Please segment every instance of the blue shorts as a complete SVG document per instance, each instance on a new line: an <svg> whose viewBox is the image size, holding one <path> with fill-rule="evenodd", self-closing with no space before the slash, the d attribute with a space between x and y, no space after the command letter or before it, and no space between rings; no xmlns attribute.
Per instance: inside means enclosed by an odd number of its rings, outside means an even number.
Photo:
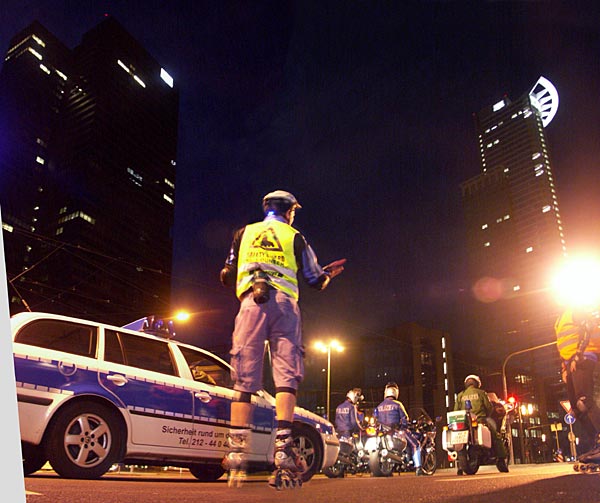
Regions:
<svg viewBox="0 0 600 503"><path fill-rule="evenodd" d="M269 341L272 363L273 380L276 388L286 387L296 390L304 375L304 350L302 342L300 309L297 300L278 290L273 289L267 302L263 304L255 304L251 291L242 297L240 308L235 320L230 361L233 369L234 390L252 393L262 390L263 360L266 350L265 341Z"/></svg>

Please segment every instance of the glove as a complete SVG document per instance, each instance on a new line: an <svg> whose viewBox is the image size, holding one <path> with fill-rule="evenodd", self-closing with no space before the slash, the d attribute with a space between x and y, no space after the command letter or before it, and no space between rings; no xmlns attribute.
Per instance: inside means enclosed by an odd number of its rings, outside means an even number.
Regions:
<svg viewBox="0 0 600 503"><path fill-rule="evenodd" d="M569 364L569 369L571 373L575 372L577 367L578 362L583 360L584 358L582 353L578 352L576 354L571 360Z"/></svg>
<svg viewBox="0 0 600 503"><path fill-rule="evenodd" d="M344 265L348 259L340 259L333 262L323 267L323 271L331 278L333 278L341 273L344 269Z"/></svg>

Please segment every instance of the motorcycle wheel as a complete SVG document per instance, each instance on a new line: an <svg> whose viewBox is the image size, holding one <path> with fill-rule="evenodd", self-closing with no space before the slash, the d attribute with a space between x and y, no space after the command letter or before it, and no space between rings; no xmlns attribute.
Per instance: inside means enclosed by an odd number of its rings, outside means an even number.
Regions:
<svg viewBox="0 0 600 503"><path fill-rule="evenodd" d="M372 475L376 477L388 477L392 476L393 472L394 465L392 461L388 459L382 460L381 461L379 451L373 451L369 453L369 468Z"/></svg>
<svg viewBox="0 0 600 503"><path fill-rule="evenodd" d="M341 462L336 462L331 466L323 470L323 473L329 478L343 478L345 475L345 467Z"/></svg>
<svg viewBox="0 0 600 503"><path fill-rule="evenodd" d="M478 454L474 449L470 449L468 453L466 447L457 452L458 456L457 459L458 468L462 470L466 475L472 475L476 474L479 468L479 459Z"/></svg>
<svg viewBox="0 0 600 503"><path fill-rule="evenodd" d="M424 450L422 457L422 466L423 472L427 475L433 475L437 468L437 459L436 452L433 448L431 451Z"/></svg>

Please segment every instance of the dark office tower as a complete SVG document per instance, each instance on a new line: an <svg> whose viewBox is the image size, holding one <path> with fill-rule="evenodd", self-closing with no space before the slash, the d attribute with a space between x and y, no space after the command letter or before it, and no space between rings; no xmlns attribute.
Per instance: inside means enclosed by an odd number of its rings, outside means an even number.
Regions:
<svg viewBox="0 0 600 503"><path fill-rule="evenodd" d="M497 103L480 111L475 117L481 159L482 171L479 175L461 184L467 234L467 245L473 289L477 302L473 310L473 331L482 356L495 357L500 361L512 352L552 341L557 306L552 302L549 290L553 271L566 253L563 231L549 151L544 130L555 115L558 104L558 96L554 87L547 79L541 77L531 91L515 101L505 97ZM540 363L537 354L529 354L530 361ZM549 348L549 357L555 356L556 348ZM555 370L554 364L549 364L546 370Z"/></svg>
<svg viewBox="0 0 600 503"><path fill-rule="evenodd" d="M48 226L38 238L43 244L43 252L37 256L38 263L22 276L21 295L35 300L32 309L82 316L121 324L148 314L168 312L169 308L173 218L178 116L178 91L169 75L114 18L108 18L85 34L80 45L68 54L71 69L66 74L67 94L62 103L58 130L53 130L49 166L54 189L48 208ZM9 279L17 274L18 270L9 270ZM11 304L11 311L19 309Z"/></svg>
<svg viewBox="0 0 600 503"><path fill-rule="evenodd" d="M9 288L13 308L23 310L25 306L19 296L21 291L28 299L27 290L33 286L32 278L28 278L25 271L36 264L42 256L44 244L37 236L49 235L53 217L48 209L54 198L54 184L53 175L55 166L52 162L52 146L61 128L62 113L69 91L69 84L67 76L71 74L71 51L38 23L34 23L11 39L0 74L0 197L4 234L6 263L9 279L13 286Z"/></svg>

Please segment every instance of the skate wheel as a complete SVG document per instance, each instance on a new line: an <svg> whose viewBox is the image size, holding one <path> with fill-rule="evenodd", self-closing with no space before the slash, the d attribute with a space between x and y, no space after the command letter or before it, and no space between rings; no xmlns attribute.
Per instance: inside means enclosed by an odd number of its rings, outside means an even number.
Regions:
<svg viewBox="0 0 600 503"><path fill-rule="evenodd" d="M275 486L276 490L280 491L284 488L285 482L283 479L281 470L276 473L275 480Z"/></svg>
<svg viewBox="0 0 600 503"><path fill-rule="evenodd" d="M241 488L245 479L245 471L231 470L227 480L228 487L233 488Z"/></svg>
<svg viewBox="0 0 600 503"><path fill-rule="evenodd" d="M578 472L580 471L580 467L579 463L575 463L573 466L574 471Z"/></svg>

